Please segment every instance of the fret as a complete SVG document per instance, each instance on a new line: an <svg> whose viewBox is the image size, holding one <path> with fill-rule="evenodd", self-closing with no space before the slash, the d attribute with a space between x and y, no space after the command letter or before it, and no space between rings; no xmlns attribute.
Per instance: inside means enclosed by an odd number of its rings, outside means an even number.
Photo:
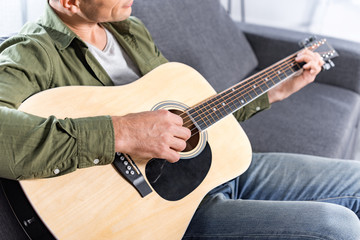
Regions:
<svg viewBox="0 0 360 240"><path fill-rule="evenodd" d="M236 97L229 98L228 102L227 100L227 106L232 110L228 112L230 113L229 114L235 111L240 108L243 104L243 101L245 104L245 100L242 99L238 96L234 96ZM233 94L232 92L231 94Z"/></svg>
<svg viewBox="0 0 360 240"><path fill-rule="evenodd" d="M212 119L216 122L222 118L219 111L218 112L218 108L212 103L210 103L208 107L207 113L208 111L209 117L210 115Z"/></svg>
<svg viewBox="0 0 360 240"><path fill-rule="evenodd" d="M227 115L231 112L226 111L226 109L222 106L221 106L218 111L220 112L222 117L228 116Z"/></svg>
<svg viewBox="0 0 360 240"><path fill-rule="evenodd" d="M287 78L288 74L287 76L286 72L281 69L277 71L277 73L278 77L282 80L286 78Z"/></svg>
<svg viewBox="0 0 360 240"><path fill-rule="evenodd" d="M263 93L263 91L261 87L262 85L262 83L258 84L260 85L254 85L253 91L256 92L257 95L262 95Z"/></svg>
<svg viewBox="0 0 360 240"><path fill-rule="evenodd" d="M237 90L235 89L237 88L232 88L229 92L227 96L226 97L230 107L233 109L231 110L237 109L241 103L239 102L241 101L245 101L241 99L239 99L238 93L241 91Z"/></svg>
<svg viewBox="0 0 360 240"><path fill-rule="evenodd" d="M273 73L271 74L272 78L272 79L275 83L276 84L280 82L282 80L279 76L277 72L273 69L272 70Z"/></svg>
<svg viewBox="0 0 360 240"><path fill-rule="evenodd" d="M208 117L208 113L207 115L204 111L203 104L194 107L189 113L197 124L200 129L204 129L210 126L211 126L211 122Z"/></svg>
<svg viewBox="0 0 360 240"><path fill-rule="evenodd" d="M253 98L258 96L257 92L256 91L256 87L253 86L255 85L250 85L252 86L249 86L247 90L248 94L248 96L249 94L251 98L250 100Z"/></svg>
<svg viewBox="0 0 360 240"><path fill-rule="evenodd" d="M270 89L273 85L274 87L274 83L267 74L263 74L265 75L262 75L264 83L265 83L268 89Z"/></svg>
<svg viewBox="0 0 360 240"><path fill-rule="evenodd" d="M226 99L224 99L223 95L219 94L215 99L215 104L218 111L219 109L219 112L223 115L225 110L224 106L226 106Z"/></svg>
<svg viewBox="0 0 360 240"><path fill-rule="evenodd" d="M233 91L232 89L231 95L237 95L235 96L239 97L238 94L241 93L243 94L248 92L245 90L248 88L249 84L248 82L250 81L243 81L241 85L240 83L240 85L235 87Z"/></svg>
<svg viewBox="0 0 360 240"><path fill-rule="evenodd" d="M295 66L295 62L293 61L289 63L286 64L289 66L289 70L290 68L292 72L296 72Z"/></svg>
<svg viewBox="0 0 360 240"><path fill-rule="evenodd" d="M246 103L251 101L253 98L248 92L243 96L243 99Z"/></svg>
<svg viewBox="0 0 360 240"><path fill-rule="evenodd" d="M220 102L222 110L223 108L224 114L225 115L231 114L230 113L234 110L231 107L230 101L229 103L228 101L228 97L227 99L226 95L228 92L229 91L225 91L223 94L219 94L219 95L221 98L221 102Z"/></svg>
<svg viewBox="0 0 360 240"><path fill-rule="evenodd" d="M238 110L239 100L238 98L237 101L232 100L227 102L227 106L231 109L231 112L228 113L230 113L236 111L237 108Z"/></svg>
<svg viewBox="0 0 360 240"><path fill-rule="evenodd" d="M274 86L276 83L273 79L273 77L266 71L265 70L266 78L267 79L268 79L267 83L271 86L270 87Z"/></svg>
<svg viewBox="0 0 360 240"><path fill-rule="evenodd" d="M201 106L200 104L199 112L200 114L205 116L204 121L206 123L206 127L207 127L211 125L212 125L215 120L209 113L208 111L209 107L209 106L208 102L204 102Z"/></svg>
<svg viewBox="0 0 360 240"><path fill-rule="evenodd" d="M297 68L296 63L294 60L288 63L286 63L287 68L287 72L289 76L290 75L294 73L300 69L295 69Z"/></svg>
<svg viewBox="0 0 360 240"><path fill-rule="evenodd" d="M259 79L260 84L258 84L258 88L261 90L261 94L262 93L268 89L268 86L267 86L265 81L264 80L263 76L260 76L260 81Z"/></svg>
<svg viewBox="0 0 360 240"><path fill-rule="evenodd" d="M281 66L283 73L283 74L287 75L285 76L287 77L293 74L294 72L290 65L292 63L290 62L291 63L286 62L285 64Z"/></svg>
<svg viewBox="0 0 360 240"><path fill-rule="evenodd" d="M288 76L292 75L294 72L291 68L288 68L285 70L285 74Z"/></svg>
<svg viewBox="0 0 360 240"><path fill-rule="evenodd" d="M220 113L222 117L223 117L229 114L230 112L231 114L231 110L229 110L229 108L223 98L221 97L218 101L217 106L218 110Z"/></svg>
<svg viewBox="0 0 360 240"><path fill-rule="evenodd" d="M222 115L225 116L231 113L232 111L231 104L232 103L228 101L229 99L227 96L226 98L227 92L222 93L224 94L219 94L218 104L217 105L220 110Z"/></svg>
<svg viewBox="0 0 360 240"><path fill-rule="evenodd" d="M213 115L213 118L218 120L223 118L223 117L227 115L222 111L221 102L221 97L222 96L218 95L212 99L210 104L210 108L211 108L209 112Z"/></svg>
<svg viewBox="0 0 360 240"><path fill-rule="evenodd" d="M297 72L298 71L303 67L304 63L298 63L294 61L296 60L291 61L288 65L290 65L290 69L294 72Z"/></svg>
<svg viewBox="0 0 360 240"><path fill-rule="evenodd" d="M247 94L251 97L248 99L248 103L249 102L257 97L259 95L253 90L255 89L251 89L251 91Z"/></svg>
<svg viewBox="0 0 360 240"><path fill-rule="evenodd" d="M302 69L303 65L305 65L305 63L296 63L294 69L296 69L296 71L300 71L298 70Z"/></svg>
<svg viewBox="0 0 360 240"><path fill-rule="evenodd" d="M234 105L232 108L232 104L224 101L222 104L224 109L227 115L228 114L229 114L233 112L236 108Z"/></svg>
<svg viewBox="0 0 360 240"><path fill-rule="evenodd" d="M260 94L262 94L269 89L269 85L267 80L266 79L267 77L263 75L260 75L259 78L260 78L259 81L258 85L257 85L259 89L258 92Z"/></svg>
<svg viewBox="0 0 360 240"><path fill-rule="evenodd" d="M268 82L269 84L268 79L266 76L262 75L261 76L263 81L264 87L268 89L269 87L269 85Z"/></svg>
<svg viewBox="0 0 360 240"><path fill-rule="evenodd" d="M260 96L279 83L301 69L302 65L294 61L294 56L282 61L275 65L264 70L255 76L247 79L234 86L195 106L189 113L196 122L200 130L204 130L221 119L244 106L256 98Z"/></svg>

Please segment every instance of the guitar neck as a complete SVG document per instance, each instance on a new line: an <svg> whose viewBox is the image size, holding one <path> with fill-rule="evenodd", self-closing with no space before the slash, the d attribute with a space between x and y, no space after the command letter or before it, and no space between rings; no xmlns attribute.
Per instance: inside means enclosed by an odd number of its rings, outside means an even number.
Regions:
<svg viewBox="0 0 360 240"><path fill-rule="evenodd" d="M187 112L199 130L202 131L206 129L226 116L234 112L248 104L274 87L283 81L291 77L301 70L303 63L297 63L295 60L297 52L254 75L248 78L228 89L188 109Z"/></svg>

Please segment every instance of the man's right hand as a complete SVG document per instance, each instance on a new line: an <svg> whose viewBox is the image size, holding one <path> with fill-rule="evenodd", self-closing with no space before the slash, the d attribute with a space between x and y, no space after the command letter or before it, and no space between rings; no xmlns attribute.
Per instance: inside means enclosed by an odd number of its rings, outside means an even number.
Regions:
<svg viewBox="0 0 360 240"><path fill-rule="evenodd" d="M191 131L187 128L183 127L183 121L181 117L166 110L158 110L155 111L136 113L126 115L121 117L115 116L112 117L115 135L115 151L125 153L131 156L143 159L158 158L165 159L170 162L177 162L180 158L180 152L186 148L186 141L191 137Z"/></svg>

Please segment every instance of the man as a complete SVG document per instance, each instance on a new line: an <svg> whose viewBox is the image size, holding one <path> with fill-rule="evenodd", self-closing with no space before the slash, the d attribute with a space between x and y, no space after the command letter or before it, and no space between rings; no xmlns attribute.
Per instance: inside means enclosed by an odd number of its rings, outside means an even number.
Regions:
<svg viewBox="0 0 360 240"><path fill-rule="evenodd" d="M148 158L163 158L171 162L179 161L179 152L183 150L190 135L189 129L183 127L181 118L165 110L129 114L124 116L104 116L89 118L73 119L39 118L15 110L23 100L37 92L56 87L70 85L119 85L128 83L167 61L157 49L145 27L137 18L130 18L132 0L50 0L45 17L37 24L27 25L19 35L0 46L0 113L2 121L0 128L1 140L0 148L5 153L0 170L0 177L15 179L50 177L65 174L80 168L112 163L115 152L123 152L135 157ZM332 237L336 239L360 239L360 223L354 212L359 214L360 180L357 173L360 169L360 164L298 155L255 154L249 170L240 177L213 190L204 200L195 215L184 238L238 238L255 237L260 239L273 238L285 238L300 239ZM240 111L246 112L250 108L260 105L263 110L274 102L282 100L313 81L320 70L323 62L318 54L305 50L295 59L299 62L305 62L303 73L273 89ZM350 177L341 179L342 184L335 180L335 175L343 173L346 168ZM286 194L278 188L288 189ZM337 205L319 202L331 202Z"/></svg>

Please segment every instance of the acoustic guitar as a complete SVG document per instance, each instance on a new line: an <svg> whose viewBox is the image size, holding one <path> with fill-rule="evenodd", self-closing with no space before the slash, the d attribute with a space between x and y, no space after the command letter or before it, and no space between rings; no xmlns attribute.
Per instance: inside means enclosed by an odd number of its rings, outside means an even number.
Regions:
<svg viewBox="0 0 360 240"><path fill-rule="evenodd" d="M3 187L18 219L31 238L36 239L164 239L181 239L196 209L206 194L215 187L242 174L249 166L252 154L251 147L246 135L235 118L231 114L263 94L281 82L299 73L303 66L295 61L296 52L288 57L218 94L200 74L190 67L180 63L168 63L160 66L138 80L128 85L111 87L76 86L56 88L39 93L26 100L20 107L21 111L44 117L54 115L59 118L69 117L74 118L104 115L123 115L134 112L162 109L166 109L180 115L184 121L184 125L191 130L192 135L178 162L172 164L163 159L134 159L124 153L115 153L114 164L83 169L56 178L19 181L20 188L16 186L16 182L3 182ZM306 43L308 48L319 53L327 62L325 66L331 66L330 59L338 55L325 39ZM22 191L27 198L19 197Z"/></svg>

